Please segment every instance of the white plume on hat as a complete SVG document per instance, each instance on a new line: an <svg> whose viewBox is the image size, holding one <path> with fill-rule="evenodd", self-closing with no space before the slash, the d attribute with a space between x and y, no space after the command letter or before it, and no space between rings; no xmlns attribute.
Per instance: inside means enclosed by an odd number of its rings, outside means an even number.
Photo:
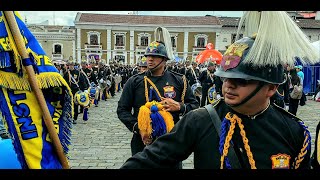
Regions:
<svg viewBox="0 0 320 180"><path fill-rule="evenodd" d="M170 60L174 60L175 58L173 53L172 46L171 37L169 32L166 28L162 27L157 27L154 32L154 36L156 41L161 41L161 36L162 34L163 41L165 45L167 53L167 55Z"/></svg>
<svg viewBox="0 0 320 180"><path fill-rule="evenodd" d="M244 60L245 63L252 63L258 66L272 65L285 64L294 65L295 61L295 57L299 57L302 64L315 64L320 58L320 54L312 45L309 39L285 11L246 11L241 18L239 23L236 40L237 40L243 24L245 25L244 36L250 37L256 34L255 41L253 45Z"/></svg>

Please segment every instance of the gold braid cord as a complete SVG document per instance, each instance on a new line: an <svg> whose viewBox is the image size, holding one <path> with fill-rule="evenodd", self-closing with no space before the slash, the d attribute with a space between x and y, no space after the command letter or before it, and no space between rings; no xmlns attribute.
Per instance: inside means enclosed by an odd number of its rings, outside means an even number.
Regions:
<svg viewBox="0 0 320 180"><path fill-rule="evenodd" d="M181 98L181 102L184 103L184 98L186 93L187 87L187 83L185 75L182 76L182 77L184 85L184 86Z"/></svg>
<svg viewBox="0 0 320 180"><path fill-rule="evenodd" d="M144 77L145 90L145 94L146 102L149 102L148 87L147 85L148 83L149 82L151 86L155 89L158 94L159 97L161 98L162 97L159 91L155 85L150 79L145 76Z"/></svg>
<svg viewBox="0 0 320 180"><path fill-rule="evenodd" d="M234 132L235 124L238 123L240 130L240 134L241 134L244 145L249 161L250 165L251 165L251 169L257 169L255 165L255 160L254 162L252 151L251 153L250 147L248 143L248 139L246 138L246 134L242 122L241 118L240 118L236 115L229 112L225 117L227 117L225 118L231 122L231 123L225 142L222 157L221 155L221 160L220 169L223 169L223 166L224 160L228 153L228 150L230 146L230 142L232 138L232 136Z"/></svg>
<svg viewBox="0 0 320 180"><path fill-rule="evenodd" d="M145 92L146 102L148 102L148 85L147 87L148 82L149 82L151 86L155 89L159 96L160 97L162 97L159 91L155 85L150 79L145 76L144 76ZM186 93L187 87L186 77L183 74L182 80L183 78L184 86L181 98L182 103L184 103L184 98Z"/></svg>
<svg viewBox="0 0 320 180"><path fill-rule="evenodd" d="M303 145L304 143L304 145L301 150L297 157L296 156L295 163L295 169L298 169L300 165L300 164L303 160L305 155L306 155L307 151L307 149L309 142L307 142L308 140L308 135L305 131L305 139Z"/></svg>

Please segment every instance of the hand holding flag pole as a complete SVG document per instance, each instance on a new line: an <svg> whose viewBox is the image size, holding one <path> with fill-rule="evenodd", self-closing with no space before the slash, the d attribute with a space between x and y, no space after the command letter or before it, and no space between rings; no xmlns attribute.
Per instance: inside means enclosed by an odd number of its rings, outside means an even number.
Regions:
<svg viewBox="0 0 320 180"><path fill-rule="evenodd" d="M63 149L55 128L49 111L43 94L37 83L37 79L36 79L34 70L32 66L33 65L26 65L25 67L30 85L36 96L38 102L43 114L44 121L51 139L55 148L55 150L62 166L65 170L70 168L66 157L64 154ZM21 34L20 33L13 11L4 11L4 14L7 20L10 29L14 38L15 43L18 49L18 51L23 60L26 59L30 58L26 48Z"/></svg>

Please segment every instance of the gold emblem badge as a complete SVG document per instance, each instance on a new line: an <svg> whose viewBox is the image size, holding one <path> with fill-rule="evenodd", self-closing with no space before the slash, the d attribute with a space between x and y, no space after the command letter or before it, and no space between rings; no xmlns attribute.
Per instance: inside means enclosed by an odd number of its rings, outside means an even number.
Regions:
<svg viewBox="0 0 320 180"><path fill-rule="evenodd" d="M221 62L221 66L223 67L225 71L229 69L234 68L240 63L240 60L243 54L244 50L245 50L249 47L248 44L238 43L237 44L233 44L229 47L225 53Z"/></svg>
<svg viewBox="0 0 320 180"><path fill-rule="evenodd" d="M173 86L165 85L167 86L163 87L164 91L164 96L168 98L172 98L172 100L175 96L176 98L176 93Z"/></svg>
<svg viewBox="0 0 320 180"><path fill-rule="evenodd" d="M272 155L270 159L271 159L272 163L272 169L289 169L290 167L290 156L286 154L280 154L280 153L276 155Z"/></svg>

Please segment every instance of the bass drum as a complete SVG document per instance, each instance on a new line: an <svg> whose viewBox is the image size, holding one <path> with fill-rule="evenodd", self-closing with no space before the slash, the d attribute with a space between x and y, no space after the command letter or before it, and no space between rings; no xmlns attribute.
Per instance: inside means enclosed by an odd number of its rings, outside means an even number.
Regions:
<svg viewBox="0 0 320 180"><path fill-rule="evenodd" d="M74 98L74 103L76 103L76 105L81 105L79 106L87 107L89 104L90 103L89 92L84 92L80 90L76 92Z"/></svg>
<svg viewBox="0 0 320 180"><path fill-rule="evenodd" d="M214 85L212 86L208 89L208 100L211 105L213 103L218 99L217 96L216 90Z"/></svg>
<svg viewBox="0 0 320 180"><path fill-rule="evenodd" d="M193 93L195 96L199 96L199 98L202 94L202 87L200 83L198 82L197 82L191 86L191 89Z"/></svg>
<svg viewBox="0 0 320 180"><path fill-rule="evenodd" d="M107 82L103 80L103 79L102 77L99 81L99 86L101 90L104 90L107 86Z"/></svg>

